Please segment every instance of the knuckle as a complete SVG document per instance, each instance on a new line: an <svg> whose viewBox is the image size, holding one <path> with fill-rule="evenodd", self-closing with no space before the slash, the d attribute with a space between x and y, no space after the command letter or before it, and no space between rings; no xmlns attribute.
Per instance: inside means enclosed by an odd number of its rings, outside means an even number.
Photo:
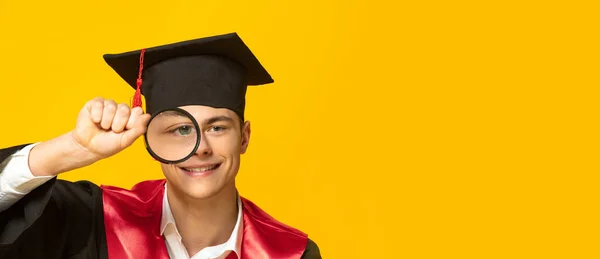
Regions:
<svg viewBox="0 0 600 259"><path fill-rule="evenodd" d="M118 105L118 110L122 112L129 112L130 109L129 109L128 105L122 103Z"/></svg>
<svg viewBox="0 0 600 259"><path fill-rule="evenodd" d="M92 99L88 101L87 100L87 104L91 105L93 106L98 105L103 103L101 99L95 98L93 99Z"/></svg>
<svg viewBox="0 0 600 259"><path fill-rule="evenodd" d="M105 109L109 110L113 111L111 110L116 110L116 105L112 104L106 104L104 105Z"/></svg>

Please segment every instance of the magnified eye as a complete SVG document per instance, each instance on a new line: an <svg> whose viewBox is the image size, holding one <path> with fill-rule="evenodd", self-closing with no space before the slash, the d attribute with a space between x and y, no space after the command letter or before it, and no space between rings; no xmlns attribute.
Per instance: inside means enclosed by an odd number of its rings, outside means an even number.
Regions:
<svg viewBox="0 0 600 259"><path fill-rule="evenodd" d="M188 126L182 126L176 129L177 133L179 133L179 134L184 136L187 135L191 134L193 130L192 131L192 127Z"/></svg>
<svg viewBox="0 0 600 259"><path fill-rule="evenodd" d="M168 131L171 135L172 134L179 136L187 136L194 133L194 127L192 126L187 125L183 125L172 130Z"/></svg>

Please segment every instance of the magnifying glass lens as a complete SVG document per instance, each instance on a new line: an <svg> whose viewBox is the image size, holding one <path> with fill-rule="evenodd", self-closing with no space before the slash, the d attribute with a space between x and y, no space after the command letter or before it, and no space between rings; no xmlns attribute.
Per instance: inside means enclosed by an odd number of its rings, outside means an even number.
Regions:
<svg viewBox="0 0 600 259"><path fill-rule="evenodd" d="M155 157L157 157L165 162L182 160L194 153L198 142L200 140L199 133L190 115L177 110L167 110L155 115L151 120L148 126L146 136L147 147Z"/></svg>

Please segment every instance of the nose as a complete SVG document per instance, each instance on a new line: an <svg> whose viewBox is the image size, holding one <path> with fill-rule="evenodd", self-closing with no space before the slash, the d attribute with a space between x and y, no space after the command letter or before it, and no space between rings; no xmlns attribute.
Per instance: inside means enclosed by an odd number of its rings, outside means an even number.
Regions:
<svg viewBox="0 0 600 259"><path fill-rule="evenodd" d="M204 135L202 132L200 135L201 136L199 145L197 151L196 149L196 154L202 157L206 156L210 156L212 153L212 149L208 140Z"/></svg>

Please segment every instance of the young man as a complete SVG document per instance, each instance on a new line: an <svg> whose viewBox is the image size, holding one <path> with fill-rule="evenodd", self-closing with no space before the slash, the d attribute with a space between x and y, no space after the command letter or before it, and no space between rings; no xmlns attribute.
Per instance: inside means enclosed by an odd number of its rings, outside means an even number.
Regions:
<svg viewBox="0 0 600 259"><path fill-rule="evenodd" d="M318 247L303 232L279 222L237 192L235 180L240 164L240 155L245 153L250 139L250 123L244 120L246 85L263 85L274 81L238 36L231 33L118 54L104 56L106 61L138 94L134 103L138 104L140 92L146 97L147 114L139 107L134 108L99 98L87 102L78 115L76 129L49 141L0 149L0 258L115 258L119 259L168 258L321 258ZM178 125L169 131L155 131L171 138L163 146L150 146L151 153L160 161L161 155L171 155L182 150L178 139L189 140L195 133L198 139L195 149L188 156L172 163L160 162L165 179L144 181L127 190L110 186L99 186L87 181L71 182L55 179L58 174L89 165L118 153L129 146L139 137L150 132L148 125L152 115L164 110L178 108L188 113L198 124ZM165 116L165 124L183 116Z"/></svg>

